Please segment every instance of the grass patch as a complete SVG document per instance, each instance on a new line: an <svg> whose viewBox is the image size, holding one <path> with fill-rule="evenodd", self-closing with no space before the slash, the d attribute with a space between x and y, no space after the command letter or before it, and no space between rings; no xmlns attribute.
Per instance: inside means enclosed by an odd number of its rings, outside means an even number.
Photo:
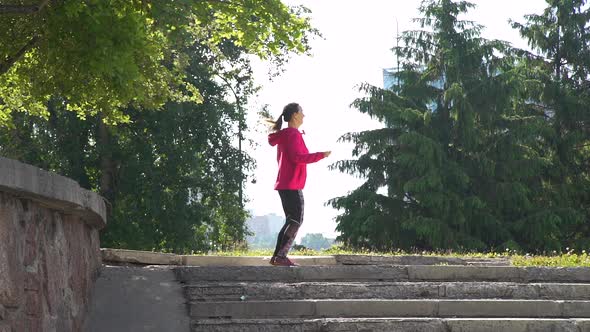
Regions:
<svg viewBox="0 0 590 332"><path fill-rule="evenodd" d="M498 258L509 259L513 266L538 266L561 267L590 267L590 256L584 250L580 253L576 253L568 248L566 253L561 254L554 252L550 255L537 255L521 254L515 251L508 250L504 252L489 252L485 253L473 252L435 251L430 252L424 251L405 251L401 250L382 252L367 250L353 250L338 246L333 247L319 251L311 249L293 250L288 254L291 256L317 256L340 255L362 255L385 256L399 256L410 255L433 256L460 258ZM258 249L256 250L227 251L211 253L211 255L224 256L272 256L274 249Z"/></svg>
<svg viewBox="0 0 590 332"><path fill-rule="evenodd" d="M565 254L552 256L532 256L528 255L522 256L515 256L511 257L512 264L515 266L539 266L562 267L590 267L590 258L585 251L580 254L569 252Z"/></svg>
<svg viewBox="0 0 590 332"><path fill-rule="evenodd" d="M490 258L507 257L507 254L503 253L489 253L467 252L439 251L428 252L426 251L405 251L401 250L389 251L373 251L366 249L354 250L342 247L343 246L333 246L333 247L319 251L311 249L303 249L291 250L289 255L296 256L318 256L341 255L359 255L382 256L403 256L410 255L433 256L468 258ZM245 250L223 251L213 252L209 254L194 254L197 255L235 256L272 256L274 249L252 249L250 250Z"/></svg>

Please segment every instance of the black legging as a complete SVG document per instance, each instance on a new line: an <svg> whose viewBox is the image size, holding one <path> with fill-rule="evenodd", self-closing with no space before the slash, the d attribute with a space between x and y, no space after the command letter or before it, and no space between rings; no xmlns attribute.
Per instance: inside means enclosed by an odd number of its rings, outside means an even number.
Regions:
<svg viewBox="0 0 590 332"><path fill-rule="evenodd" d="M286 218L285 224L279 232L276 247L273 256L286 257L291 246L303 221L304 209L304 200L302 190L278 190L282 203L283 208Z"/></svg>

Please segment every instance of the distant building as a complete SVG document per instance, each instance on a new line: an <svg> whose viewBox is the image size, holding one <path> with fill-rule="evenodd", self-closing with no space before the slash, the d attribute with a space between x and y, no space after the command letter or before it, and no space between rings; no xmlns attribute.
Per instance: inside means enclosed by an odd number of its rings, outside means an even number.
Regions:
<svg viewBox="0 0 590 332"><path fill-rule="evenodd" d="M265 216L256 216L246 221L248 222L246 222L249 232L255 233L254 234L254 236L259 235L266 235L270 234L270 230L269 221L267 217Z"/></svg>
<svg viewBox="0 0 590 332"><path fill-rule="evenodd" d="M273 214L261 216L255 216L246 221L248 231L253 234L246 237L247 244L252 248L273 248L275 245L276 239L279 232L284 223L284 217Z"/></svg>
<svg viewBox="0 0 590 332"><path fill-rule="evenodd" d="M384 69L383 70L383 89L389 90L390 89L396 85L397 85L398 81L397 77L395 77L395 73L397 72L397 68L386 68Z"/></svg>
<svg viewBox="0 0 590 332"><path fill-rule="evenodd" d="M383 68L383 89L387 90L391 90L395 86L399 84L403 84L403 80L402 82L395 76L398 71L398 68ZM430 83L430 85L434 87L439 89L443 89L445 81L444 77ZM433 100L427 107L433 112L436 108L436 104Z"/></svg>

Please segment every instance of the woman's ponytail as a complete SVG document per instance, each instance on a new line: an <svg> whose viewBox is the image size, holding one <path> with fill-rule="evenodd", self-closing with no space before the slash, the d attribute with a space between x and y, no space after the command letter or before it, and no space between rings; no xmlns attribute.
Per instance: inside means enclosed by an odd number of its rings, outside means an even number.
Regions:
<svg viewBox="0 0 590 332"><path fill-rule="evenodd" d="M272 125L272 130L275 132L277 132L281 130L283 121L282 119L283 117L282 113L276 121L275 120L273 127Z"/></svg>
<svg viewBox="0 0 590 332"><path fill-rule="evenodd" d="M282 113L276 121L269 117L265 118L265 122L266 122L270 130L274 132L277 132L281 130L283 122L283 116Z"/></svg>
<svg viewBox="0 0 590 332"><path fill-rule="evenodd" d="M290 103L284 107L283 111L279 117L275 122L272 118L267 118L266 121L271 129L272 131L277 132L281 130L283 122L283 119L288 122L293 114L298 112L300 108L299 104L295 103Z"/></svg>

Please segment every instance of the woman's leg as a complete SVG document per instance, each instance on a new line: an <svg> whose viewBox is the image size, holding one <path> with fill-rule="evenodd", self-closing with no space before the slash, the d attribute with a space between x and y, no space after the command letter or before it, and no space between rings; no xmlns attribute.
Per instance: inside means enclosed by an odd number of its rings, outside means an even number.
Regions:
<svg viewBox="0 0 590 332"><path fill-rule="evenodd" d="M304 207L304 202L302 190L279 190L279 194L281 199L286 218L285 223L278 235L276 247L273 256L276 257L286 257L291 246L303 221Z"/></svg>

